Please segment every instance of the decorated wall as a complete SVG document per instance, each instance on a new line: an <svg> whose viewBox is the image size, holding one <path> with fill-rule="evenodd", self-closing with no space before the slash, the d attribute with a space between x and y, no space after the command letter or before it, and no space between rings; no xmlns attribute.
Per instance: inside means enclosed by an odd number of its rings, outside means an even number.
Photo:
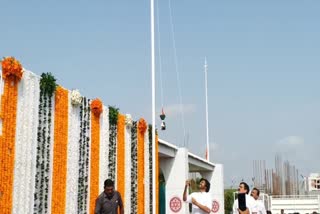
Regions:
<svg viewBox="0 0 320 214"><path fill-rule="evenodd" d="M2 60L1 90L0 131L0 207L1 213L94 213L95 200L103 190L103 183L105 179L110 178L115 181L116 189L121 193L124 203L125 213L152 213L152 164L158 165L158 157L156 157L156 163L152 163L152 143L151 128L144 119L133 121L130 114L122 115L116 107L107 107L98 99L92 99L82 96L78 90L68 90L59 85L51 73L43 73L40 77L24 69L16 59L9 57ZM156 156L158 146L156 142ZM156 190L156 199L159 194Z"/></svg>

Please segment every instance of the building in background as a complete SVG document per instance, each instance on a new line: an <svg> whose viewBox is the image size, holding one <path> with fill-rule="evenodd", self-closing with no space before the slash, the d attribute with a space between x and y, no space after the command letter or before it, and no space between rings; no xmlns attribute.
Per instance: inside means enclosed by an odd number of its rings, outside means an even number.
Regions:
<svg viewBox="0 0 320 214"><path fill-rule="evenodd" d="M307 179L308 182L304 182L307 183L306 190L309 194L315 194L319 195L320 193L320 173L311 173Z"/></svg>

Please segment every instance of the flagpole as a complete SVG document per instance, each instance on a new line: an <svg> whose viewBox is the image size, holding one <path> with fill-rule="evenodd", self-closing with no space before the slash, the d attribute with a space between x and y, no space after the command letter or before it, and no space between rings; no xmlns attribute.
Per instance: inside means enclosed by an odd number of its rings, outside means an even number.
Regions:
<svg viewBox="0 0 320 214"><path fill-rule="evenodd" d="M153 181L152 190L152 205L153 203L152 210L152 214L156 214L156 154L155 145L156 147L155 136L155 47L154 20L154 0L150 0L151 12L151 62L151 66L152 86L152 164L152 183Z"/></svg>
<svg viewBox="0 0 320 214"><path fill-rule="evenodd" d="M206 158L209 162L210 158L209 141L209 135L208 118L208 101L207 84L207 69L208 67L206 57L205 59L204 71L205 73L205 89L206 105Z"/></svg>

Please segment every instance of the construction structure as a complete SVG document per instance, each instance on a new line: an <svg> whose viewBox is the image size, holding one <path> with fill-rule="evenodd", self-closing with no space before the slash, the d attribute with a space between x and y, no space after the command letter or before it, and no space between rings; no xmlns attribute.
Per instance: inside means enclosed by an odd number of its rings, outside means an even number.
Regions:
<svg viewBox="0 0 320 214"><path fill-rule="evenodd" d="M299 174L299 170L287 160L283 161L280 155L275 155L275 169L267 169L265 160L257 160L253 161L253 186L261 190L260 199L264 204L267 210L269 210L274 214L281 214L281 210L283 210L285 214L292 213L309 214L314 213L320 213L320 173L312 173L308 176L303 176ZM299 179L301 177L304 179Z"/></svg>
<svg viewBox="0 0 320 214"><path fill-rule="evenodd" d="M275 155L275 169L266 169L266 160L253 160L253 176L252 180L253 182L253 186L258 188L263 192L270 195L299 195L302 190L300 183L299 176L299 170L293 165L288 161L283 161L281 155Z"/></svg>

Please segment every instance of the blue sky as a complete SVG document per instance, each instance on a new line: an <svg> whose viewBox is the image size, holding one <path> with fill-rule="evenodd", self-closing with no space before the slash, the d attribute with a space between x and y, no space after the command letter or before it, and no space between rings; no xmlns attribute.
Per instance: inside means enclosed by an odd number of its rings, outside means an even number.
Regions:
<svg viewBox="0 0 320 214"><path fill-rule="evenodd" d="M174 144L184 145L178 86L175 67L177 64L180 80L187 145L193 153L203 156L205 149L205 108L203 64L206 56L209 65L208 76L209 122L212 161L223 163L225 167L225 184L230 184L232 180L249 179L252 175L252 160L266 160L269 168L273 167L274 154L280 153L306 175L312 172L319 172L320 157L317 153L320 149L320 26L320 1L285 0L281 1L215 1L209 0L187 1L171 1L172 16L177 60L175 59L170 21L169 0L159 1L160 42L164 109L167 115L167 132L160 131L160 137ZM106 105L113 105L119 107L122 113L131 113L135 119L143 117L151 122L150 29L149 1L57 1L2 1L1 6L0 56L14 56L20 60L26 68L39 75L43 72L50 72L58 79L58 83L70 89L79 88L81 93L90 98L100 97ZM157 55L157 107L159 115L161 110L160 88L159 55Z"/></svg>

